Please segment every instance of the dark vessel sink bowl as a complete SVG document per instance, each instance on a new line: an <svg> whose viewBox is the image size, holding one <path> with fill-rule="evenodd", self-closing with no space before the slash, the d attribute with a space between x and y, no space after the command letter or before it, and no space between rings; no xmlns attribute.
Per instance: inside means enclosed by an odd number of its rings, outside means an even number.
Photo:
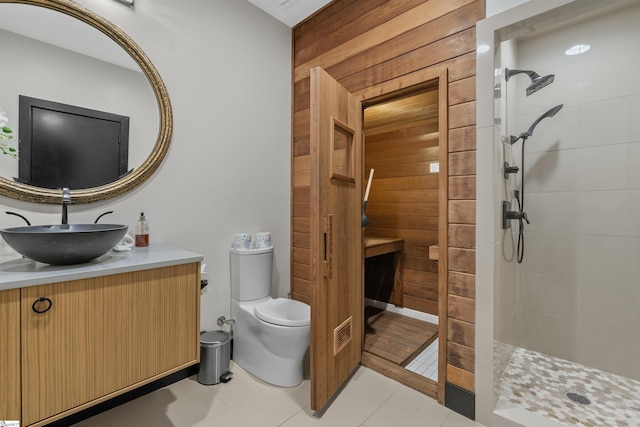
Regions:
<svg viewBox="0 0 640 427"><path fill-rule="evenodd" d="M0 230L0 234L11 247L23 256L39 262L56 265L67 265L85 263L105 254L115 246L123 237L128 229L127 225L109 224L69 224L67 225L49 225L16 227Z"/></svg>

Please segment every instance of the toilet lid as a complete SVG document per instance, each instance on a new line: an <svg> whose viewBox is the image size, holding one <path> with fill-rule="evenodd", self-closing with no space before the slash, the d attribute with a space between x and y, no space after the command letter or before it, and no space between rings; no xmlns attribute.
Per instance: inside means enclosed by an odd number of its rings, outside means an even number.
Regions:
<svg viewBox="0 0 640 427"><path fill-rule="evenodd" d="M292 326L297 327L310 325L310 308L307 304L294 300L283 298L276 298L254 305L254 313L257 318L269 323L282 326Z"/></svg>

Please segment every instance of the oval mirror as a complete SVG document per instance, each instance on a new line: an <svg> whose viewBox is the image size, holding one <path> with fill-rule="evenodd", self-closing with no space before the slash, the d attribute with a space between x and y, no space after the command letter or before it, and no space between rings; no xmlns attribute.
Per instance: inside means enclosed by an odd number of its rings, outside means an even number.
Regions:
<svg viewBox="0 0 640 427"><path fill-rule="evenodd" d="M86 203L111 198L131 190L144 182L160 165L168 149L172 131L172 111L166 88L156 69L139 46L121 30L111 23L70 0L0 0L0 53L3 65L0 75L0 109L4 110L14 137L8 144L18 149L19 160L7 155L0 155L0 194L24 201L40 203L61 203L61 187L70 187L73 203ZM50 105L54 105L56 114L67 117L69 110L93 121L93 115L101 119L103 114L121 118L115 133L119 152L114 154L102 152L103 147L101 136L94 136L94 121L82 124L93 130L86 135L71 122L58 120L57 116L42 116L41 121L48 123L48 130L36 130L36 108L50 113ZM64 185L66 178L56 179L81 165L89 175L96 175L87 165L92 164L79 156L115 158L116 170L97 184L81 179L77 185ZM56 125L66 146L40 150L42 154L35 155L36 135L52 134ZM45 169L49 171L43 177L30 178ZM67 150L71 143L75 151L70 154ZM106 129L113 129L110 121ZM29 126L24 127L29 115Z"/></svg>

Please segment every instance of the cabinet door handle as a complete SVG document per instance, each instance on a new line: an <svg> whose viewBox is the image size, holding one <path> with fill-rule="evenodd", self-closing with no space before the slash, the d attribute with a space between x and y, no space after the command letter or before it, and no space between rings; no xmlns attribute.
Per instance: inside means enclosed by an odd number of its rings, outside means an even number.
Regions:
<svg viewBox="0 0 640 427"><path fill-rule="evenodd" d="M40 314L44 313L51 309L52 305L52 300L46 297L39 297L32 305L32 310L37 313ZM39 308L38 310L39 303L46 303L46 304L45 308L41 310Z"/></svg>

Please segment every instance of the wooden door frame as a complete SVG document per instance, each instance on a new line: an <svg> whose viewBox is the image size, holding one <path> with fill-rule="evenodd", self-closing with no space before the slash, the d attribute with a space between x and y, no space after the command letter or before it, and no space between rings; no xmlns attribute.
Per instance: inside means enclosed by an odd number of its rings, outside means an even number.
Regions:
<svg viewBox="0 0 640 427"><path fill-rule="evenodd" d="M419 91L426 88L437 87L439 91L438 95L439 113L439 174L438 185L439 189L438 234L438 337L438 394L437 399L440 404L445 404L445 390L447 366L448 300L448 187L448 95L449 84L448 79L448 67L432 67L373 86L353 93L362 103L363 108L403 95Z"/></svg>

